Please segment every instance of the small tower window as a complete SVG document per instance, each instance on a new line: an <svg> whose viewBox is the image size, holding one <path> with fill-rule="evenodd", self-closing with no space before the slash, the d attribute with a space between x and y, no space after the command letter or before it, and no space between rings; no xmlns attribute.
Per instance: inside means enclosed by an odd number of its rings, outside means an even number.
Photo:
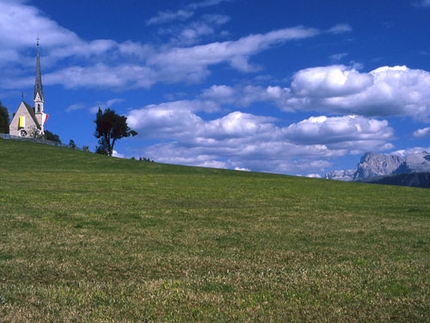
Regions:
<svg viewBox="0 0 430 323"><path fill-rule="evenodd" d="M38 104L37 107L37 112L40 113L40 104Z"/></svg>

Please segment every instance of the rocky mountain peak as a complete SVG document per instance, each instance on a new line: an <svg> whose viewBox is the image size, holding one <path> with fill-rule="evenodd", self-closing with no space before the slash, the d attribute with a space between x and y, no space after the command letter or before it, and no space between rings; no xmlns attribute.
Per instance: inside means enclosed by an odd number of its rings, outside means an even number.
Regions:
<svg viewBox="0 0 430 323"><path fill-rule="evenodd" d="M398 169L404 164L404 160L400 156L379 154L379 153L368 152L361 158L360 162L357 166L357 169L354 175L353 180L357 180L377 176L383 176L395 174Z"/></svg>
<svg viewBox="0 0 430 323"><path fill-rule="evenodd" d="M426 172L430 171L430 153L423 151L423 152L410 155L407 156L405 161L406 167L407 172Z"/></svg>
<svg viewBox="0 0 430 323"><path fill-rule="evenodd" d="M371 152L366 153L361 158L355 170L338 170L327 173L325 177L326 179L330 179L348 181L360 181L374 177L379 177L402 174L430 172L430 153L426 151L422 151L422 152L410 154L405 157L403 157L396 155L387 155Z"/></svg>

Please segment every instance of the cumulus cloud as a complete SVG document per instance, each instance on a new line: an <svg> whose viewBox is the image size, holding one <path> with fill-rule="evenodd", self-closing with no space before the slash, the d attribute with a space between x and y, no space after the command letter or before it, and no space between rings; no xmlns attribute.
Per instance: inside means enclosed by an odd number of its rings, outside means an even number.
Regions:
<svg viewBox="0 0 430 323"><path fill-rule="evenodd" d="M0 43L0 51L7 49L24 49L30 46L34 46L36 41L36 34L38 33L44 37L45 44L49 45L62 44L68 41L75 42L79 39L76 34L60 26L55 22L47 18L36 8L25 4L21 1L0 1L0 28L1 32Z"/></svg>
<svg viewBox="0 0 430 323"><path fill-rule="evenodd" d="M283 132L287 139L294 143L303 145L318 144L327 146L330 149L334 149L338 150L345 149L352 151L378 150L391 148L393 146L387 146L387 141L393 139L394 130L388 126L388 122L384 120L368 119L363 116L352 116L334 117L329 117L323 116L313 117L291 125L284 129Z"/></svg>
<svg viewBox="0 0 430 323"><path fill-rule="evenodd" d="M421 129L416 130L413 134L413 136L417 138L421 138L430 137L430 127L426 127Z"/></svg>
<svg viewBox="0 0 430 323"><path fill-rule="evenodd" d="M285 108L289 110L309 110L330 113L355 114L367 116L397 116L404 115L428 121L430 113L430 93L428 89L430 85L430 73L422 70L410 69L405 66L384 66L367 73L361 73L353 68L341 65L318 67L301 70L294 75L291 85L291 91L286 101Z"/></svg>
<svg viewBox="0 0 430 323"><path fill-rule="evenodd" d="M125 156L123 154L119 153L115 150L113 150L112 155L114 157L121 158L125 158Z"/></svg>
<svg viewBox="0 0 430 323"><path fill-rule="evenodd" d="M361 74L357 71L341 65L334 65L334 66L310 68L299 71L294 76L291 86L294 95L300 98L307 98L311 99L316 98L323 98L342 97L361 92L372 84L372 79L371 75L365 74Z"/></svg>
<svg viewBox="0 0 430 323"><path fill-rule="evenodd" d="M138 132L140 136L149 138L154 137L163 140L167 140L170 138L189 138L194 137L194 132L204 121L192 111L201 109L201 102L185 101L176 101L157 105L151 105L143 109L139 109L131 110L127 117L127 121L130 127Z"/></svg>
<svg viewBox="0 0 430 323"><path fill-rule="evenodd" d="M309 174L307 175L306 176L306 177L311 178L319 178L323 177L319 174Z"/></svg>
<svg viewBox="0 0 430 323"><path fill-rule="evenodd" d="M257 171L283 172L320 171L331 164L321 159L341 156L350 153L356 154L370 150L384 150L392 148L393 130L385 120L368 119L361 116L329 117L325 116L313 117L285 127L278 125L278 119L236 111L208 120L201 118L198 114L208 101L195 101L177 101L144 107L130 111L127 117L129 125L139 133L139 137L157 139L163 142L145 149L145 155L153 156L157 161L169 163L179 163L198 166L213 165L224 168L245 168ZM229 97L231 88L218 87L207 90L211 93L226 93Z"/></svg>
<svg viewBox="0 0 430 323"><path fill-rule="evenodd" d="M234 169L238 171L251 171L251 170L247 168L235 167Z"/></svg>
<svg viewBox="0 0 430 323"><path fill-rule="evenodd" d="M205 89L202 94L201 97L204 99L206 99L214 101L218 103L225 104L230 104L236 101L236 96L237 91L230 86L224 85L214 85L209 88L210 89Z"/></svg>
<svg viewBox="0 0 430 323"><path fill-rule="evenodd" d="M268 134L273 130L275 130L273 125L269 122L273 120L273 118L257 116L250 114L235 111L221 118L207 122L204 126L198 133L205 138L207 138L219 140L225 138L233 138L259 135L260 139L263 135Z"/></svg>

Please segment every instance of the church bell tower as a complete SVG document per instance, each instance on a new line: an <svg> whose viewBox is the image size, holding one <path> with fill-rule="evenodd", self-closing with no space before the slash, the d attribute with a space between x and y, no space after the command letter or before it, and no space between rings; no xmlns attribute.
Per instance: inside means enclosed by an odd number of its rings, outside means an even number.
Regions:
<svg viewBox="0 0 430 323"><path fill-rule="evenodd" d="M36 52L36 73L34 91L34 110L36 119L40 126L41 127L40 131L43 135L44 131L44 127L43 126L46 120L46 115L44 112L44 96L42 82L40 62L39 43L39 37L37 37Z"/></svg>

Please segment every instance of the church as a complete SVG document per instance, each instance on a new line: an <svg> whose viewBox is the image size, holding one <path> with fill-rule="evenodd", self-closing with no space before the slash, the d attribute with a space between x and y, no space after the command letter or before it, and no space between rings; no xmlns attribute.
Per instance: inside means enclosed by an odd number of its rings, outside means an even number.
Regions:
<svg viewBox="0 0 430 323"><path fill-rule="evenodd" d="M34 137L44 134L44 125L49 116L44 111L44 96L42 82L40 62L39 43L39 39L37 39L36 52L36 75L34 89L34 108L22 100L18 108L14 114L9 127L9 134L14 136L27 137Z"/></svg>

